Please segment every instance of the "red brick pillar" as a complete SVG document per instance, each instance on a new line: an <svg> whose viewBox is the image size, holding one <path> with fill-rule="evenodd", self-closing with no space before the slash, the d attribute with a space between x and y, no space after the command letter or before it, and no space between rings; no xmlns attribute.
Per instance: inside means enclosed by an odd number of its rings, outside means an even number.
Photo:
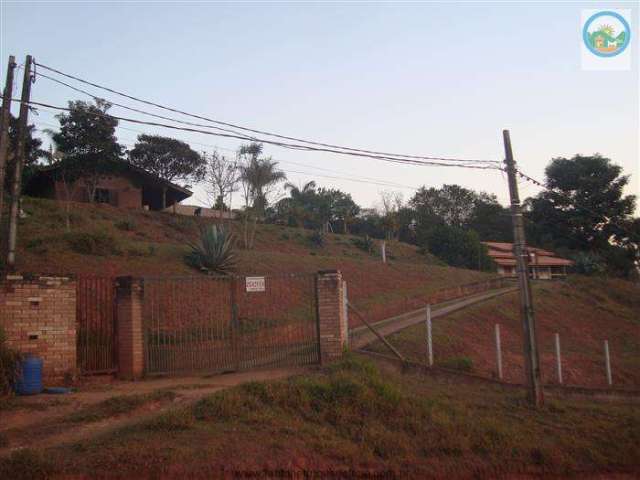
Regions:
<svg viewBox="0 0 640 480"><path fill-rule="evenodd" d="M117 308L118 358L119 377L127 379L138 379L144 374L144 345L143 322L143 296L144 288L142 279L137 279L129 276L117 278L117 292L116 296Z"/></svg>
<svg viewBox="0 0 640 480"><path fill-rule="evenodd" d="M338 270L318 271L316 286L317 291L320 357L321 364L326 364L339 358L347 344L348 336L343 301L343 284L341 274Z"/></svg>

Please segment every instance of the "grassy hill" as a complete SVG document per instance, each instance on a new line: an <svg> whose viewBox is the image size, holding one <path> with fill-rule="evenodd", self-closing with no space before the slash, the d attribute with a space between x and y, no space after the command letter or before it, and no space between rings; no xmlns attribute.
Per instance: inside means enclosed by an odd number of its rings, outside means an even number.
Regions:
<svg viewBox="0 0 640 480"><path fill-rule="evenodd" d="M26 197L23 208L28 216L21 220L17 267L22 272L118 275L202 275L185 264L184 257L189 250L188 242L197 239L199 225L215 220L139 210L126 211L106 205L72 204L71 229L66 231L63 205L54 201ZM387 247L388 264L382 264L379 254L370 254L356 247L350 235L328 234L323 247L315 246L310 239L312 231L273 225L258 225L254 250L238 250L237 273L241 275L264 275L289 272L314 272L324 269L340 269L348 282L350 298L377 320L421 305L415 304L417 297L426 298L438 289L492 277L492 274L448 267L429 255L420 254L415 247L399 242L390 242ZM229 224L237 237L241 239L241 223L233 221Z"/></svg>
<svg viewBox="0 0 640 480"><path fill-rule="evenodd" d="M591 386L606 386L603 340L608 339L610 347L614 386L640 388L640 285L614 279L591 278L575 276L563 282L535 282L533 291L543 378L545 382L553 383L557 381L555 368L554 333L560 333L564 382L568 384ZM512 293L472 307L435 321L433 327L434 356L436 364L463 369L486 376L495 376L494 324L500 324L503 354L503 370L506 381L521 382L523 377L522 332L518 294ZM425 325L416 325L389 337L392 344L410 358L424 362L426 358ZM371 348L380 352L386 352L384 345L376 344Z"/></svg>
<svg viewBox="0 0 640 480"><path fill-rule="evenodd" d="M640 471L637 443L640 438L640 409L632 403L599 403L574 399L548 399L545 407L537 412L526 406L523 390L468 382L451 378L440 379L416 373L403 374L382 363L377 363L352 355L332 367L281 381L253 382L201 398L194 404L177 406L150 419L139 420L118 429L75 443L48 448L42 451L26 449L14 452L11 457L0 459L0 475L4 478L76 478L114 476L120 478L234 478L233 471L248 478L275 478L291 472L291 478L307 478L304 473L318 472L318 478L533 478L568 478L634 478ZM81 417L74 421L92 421Z"/></svg>

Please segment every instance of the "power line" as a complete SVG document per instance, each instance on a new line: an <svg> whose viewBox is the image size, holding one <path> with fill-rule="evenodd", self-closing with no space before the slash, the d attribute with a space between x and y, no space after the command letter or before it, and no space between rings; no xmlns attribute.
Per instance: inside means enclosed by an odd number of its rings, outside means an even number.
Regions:
<svg viewBox="0 0 640 480"><path fill-rule="evenodd" d="M322 168L291 161L278 159L273 159L280 163L284 163L317 169L333 173L339 175L325 175L314 172L307 172L294 170L282 169L285 173L292 173L308 175L313 177L317 177L355 182L388 187L414 190L418 190L418 187L391 182L386 182L382 180L369 177L357 177L347 173ZM35 126L44 126L58 128L59 126L45 122L38 121ZM118 142L128 147L135 147L135 143ZM204 145L215 149L220 147L209 145ZM135 142L135 140L127 139L123 140L127 140ZM231 149L224 150L235 151ZM142 131L134 130L143 133ZM346 177L343 175L350 175Z"/></svg>
<svg viewBox="0 0 640 480"><path fill-rule="evenodd" d="M226 133L214 132L197 129L141 120L94 112L93 115L101 116L127 122L138 124L165 128L228 138L234 138L247 141L256 141L262 143L300 150L333 153L344 155L375 159L398 164L406 164L426 166L438 166L466 168L485 170L502 170L502 168L494 165L489 166L460 164L431 161L424 161L407 159L403 159L387 156L343 151L326 148L309 147L304 145L292 144L244 136ZM31 106L35 106L69 112L72 108L51 105L42 102L30 101L25 103ZM20 99L11 99L16 102L21 103Z"/></svg>
<svg viewBox="0 0 640 480"><path fill-rule="evenodd" d="M497 160L475 159L466 159L430 156L400 154L384 152L348 147L308 140L298 138L250 128L194 114L136 97L110 88L81 78L42 64L34 62L39 67L77 81L115 94L129 99L165 110L217 124L257 134L278 138L285 140L298 142L327 148L374 155L388 157L404 158L422 160L434 160L454 162L464 162L481 163L500 164ZM262 143L269 143L263 140Z"/></svg>

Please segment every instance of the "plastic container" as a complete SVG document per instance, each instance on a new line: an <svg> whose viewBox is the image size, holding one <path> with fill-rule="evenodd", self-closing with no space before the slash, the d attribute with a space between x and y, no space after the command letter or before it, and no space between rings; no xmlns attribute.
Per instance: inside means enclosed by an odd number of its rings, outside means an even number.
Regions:
<svg viewBox="0 0 640 480"><path fill-rule="evenodd" d="M22 395L32 395L41 393L43 390L42 376L43 368L43 360L38 357L28 356L21 363L21 375L16 384L15 389L17 394Z"/></svg>

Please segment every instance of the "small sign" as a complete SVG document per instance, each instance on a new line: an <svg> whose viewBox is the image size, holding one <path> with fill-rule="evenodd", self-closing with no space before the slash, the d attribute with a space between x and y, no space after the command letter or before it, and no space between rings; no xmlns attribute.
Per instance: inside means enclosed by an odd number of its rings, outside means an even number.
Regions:
<svg viewBox="0 0 640 480"><path fill-rule="evenodd" d="M246 292L265 292L265 277L246 277Z"/></svg>

